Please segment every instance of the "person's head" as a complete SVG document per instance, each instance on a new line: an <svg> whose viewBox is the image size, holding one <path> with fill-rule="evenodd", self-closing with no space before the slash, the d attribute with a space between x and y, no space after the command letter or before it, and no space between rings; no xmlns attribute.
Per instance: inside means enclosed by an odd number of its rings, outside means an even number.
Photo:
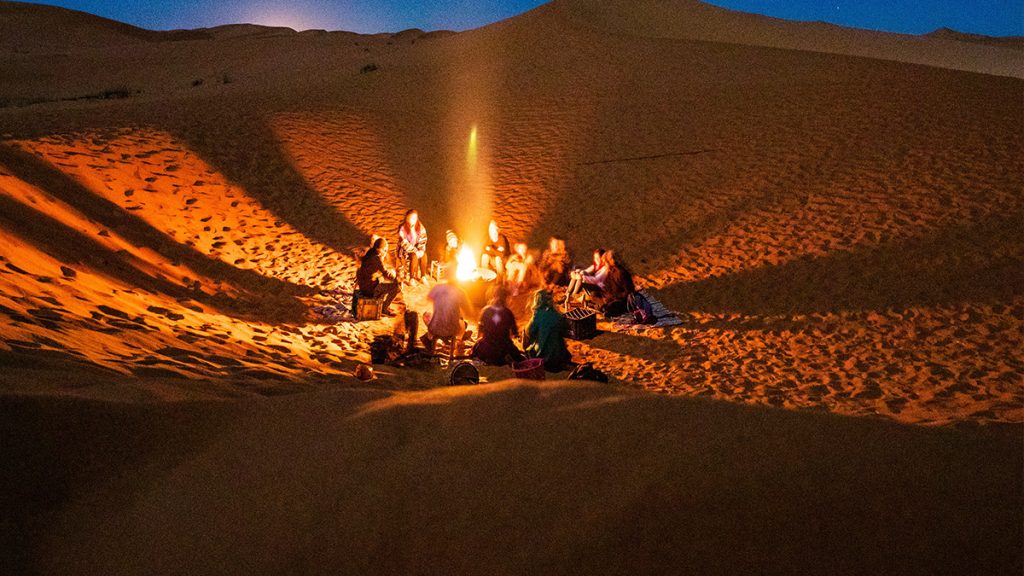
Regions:
<svg viewBox="0 0 1024 576"><path fill-rule="evenodd" d="M605 264L605 260L606 252L603 248L599 248L594 251L593 256L593 264L598 267L599 267Z"/></svg>
<svg viewBox="0 0 1024 576"><path fill-rule="evenodd" d="M527 244L523 242L519 242L515 244L514 249L516 254L523 258L527 257L528 248Z"/></svg>
<svg viewBox="0 0 1024 576"><path fill-rule="evenodd" d="M447 230L445 235L446 239L446 243L449 248L455 249L459 247L459 239L455 232L451 230Z"/></svg>
<svg viewBox="0 0 1024 576"><path fill-rule="evenodd" d="M503 286L499 286L494 290L491 301L492 305L504 308L507 307L507 302L509 297L509 293L508 289Z"/></svg>
<svg viewBox="0 0 1024 576"><path fill-rule="evenodd" d="M373 249L380 253L380 254L384 254L388 252L388 242L384 237L379 237L374 240L373 245Z"/></svg>
<svg viewBox="0 0 1024 576"><path fill-rule="evenodd" d="M417 210L411 209L406 212L404 222L406 226L410 229L415 228L419 222Z"/></svg>
<svg viewBox="0 0 1024 576"><path fill-rule="evenodd" d="M605 264L609 267L613 267L617 265L616 254L614 250L607 250L604 255L604 260Z"/></svg>
<svg viewBox="0 0 1024 576"><path fill-rule="evenodd" d="M553 253L557 253L560 251L559 248L560 238L552 236L549 240L549 248L548 246L549 251Z"/></svg>
<svg viewBox="0 0 1024 576"><path fill-rule="evenodd" d="M498 242L500 234L500 229L495 221L491 220L488 227L488 234L491 242Z"/></svg>
<svg viewBox="0 0 1024 576"><path fill-rule="evenodd" d="M533 309L536 311L544 309L554 309L554 300L551 291L544 289L540 289L534 294Z"/></svg>

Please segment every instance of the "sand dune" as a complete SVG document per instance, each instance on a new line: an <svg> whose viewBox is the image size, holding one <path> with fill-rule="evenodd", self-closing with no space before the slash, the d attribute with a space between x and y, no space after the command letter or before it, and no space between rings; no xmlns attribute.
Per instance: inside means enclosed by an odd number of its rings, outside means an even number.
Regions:
<svg viewBox="0 0 1024 576"><path fill-rule="evenodd" d="M977 42L980 38L944 33L920 36L895 34L847 28L822 22L795 22L729 10L694 0L558 0L552 5L604 31L636 36L708 41L866 57L1020 78L1024 77L1024 64L1014 39Z"/></svg>
<svg viewBox="0 0 1024 576"><path fill-rule="evenodd" d="M416 42L422 35L271 37L146 44L152 52L119 71L132 85L155 86L121 102L46 104L0 111L7 244L3 255L4 344L11 365L27 366L53 356L128 373L234 378L240 374L297 379L344 376L387 322L369 326L308 324L304 311L352 282L353 255L374 231L391 232L406 206L418 207L435 236L464 222L466 137L476 123L495 216L512 236L540 244L549 234L563 234L579 255L598 245L617 247L658 297L683 314L684 326L641 336L609 334L573 348L623 383L658 391L928 423L1022 420L1022 275L1022 151L1019 80L836 55L674 39L611 35L584 24L589 13L573 3L557 3L479 30ZM121 52L101 51L42 66L77 69L59 89L84 92ZM192 87L187 80L201 61L230 64L237 81ZM638 9L636 18L720 25L711 7L673 18ZM41 74L6 90L54 92L58 85ZM397 372L388 386L421 386L419 374ZM743 16L770 38L776 24Z"/></svg>
<svg viewBox="0 0 1024 576"><path fill-rule="evenodd" d="M6 398L1 404L0 431L13 440L0 446L0 457L24 463L0 473L0 498L17 523L8 535L38 544L16 550L12 565L57 574L338 574L677 574L794 573L1014 574L1021 568L1021 453L1018 440L994 431L929 429L882 422L618 392L592 385L512 383L398 395L366 390L295 396L269 401L146 406L74 401L49 402ZM44 419L54 425L11 436L7 433Z"/></svg>
<svg viewBox="0 0 1024 576"><path fill-rule="evenodd" d="M737 14L694 2L595 2L560 0L515 18L465 33L352 34L223 27L191 41L150 41L126 27L54 9L0 4L0 30L15 29L31 54L0 48L0 438L4 467L2 533L17 568L46 573L238 572L531 573L1020 573L1020 425L1024 420L1024 136L1019 51L965 38L906 37ZM374 232L393 233L405 208L418 207L436 246L447 227L480 236L468 223L493 216L511 236L540 247L552 233L565 236L580 262L596 246L617 247L647 290L680 314L682 325L639 332L606 332L571 349L612 376L609 387L515 384L508 368L484 369L489 387L447 389L444 371L381 367L370 391L351 375L375 335L393 331L391 321L331 323L309 312L351 288L356 256ZM407 290L402 305L422 308L426 287ZM66 45L47 40L61 26L71 26Z"/></svg>

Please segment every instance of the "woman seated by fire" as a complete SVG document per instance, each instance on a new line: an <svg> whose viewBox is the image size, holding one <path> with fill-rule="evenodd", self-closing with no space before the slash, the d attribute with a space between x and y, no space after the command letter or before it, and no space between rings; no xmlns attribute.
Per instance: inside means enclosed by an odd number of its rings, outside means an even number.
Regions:
<svg viewBox="0 0 1024 576"><path fill-rule="evenodd" d="M492 270L500 276L504 276L505 272L505 266L511 253L510 244L506 236L503 234L495 221L491 220L488 227L488 235L489 243L484 249L481 259L481 268Z"/></svg>
<svg viewBox="0 0 1024 576"><path fill-rule="evenodd" d="M604 291L597 300L601 310L607 318L623 315L627 313L629 297L636 292L633 276L626 266L616 258L616 251L608 250L603 257L608 270L605 280Z"/></svg>
<svg viewBox="0 0 1024 576"><path fill-rule="evenodd" d="M398 262L402 265L408 264L408 279L410 283L422 282L429 271L426 252L427 242L427 232L425 227L419 219L418 212L414 209L408 211L405 216L403 222L398 231L399 245Z"/></svg>
<svg viewBox="0 0 1024 576"><path fill-rule="evenodd" d="M580 296L584 293L594 299L602 298L605 287L605 283L609 270L605 257L606 251L600 248L594 251L592 263L587 269L571 271L569 284L565 298L564 307L568 308L573 297Z"/></svg>
<svg viewBox="0 0 1024 576"><path fill-rule="evenodd" d="M484 309L480 319L478 327L481 338L473 348L472 357L490 365L503 366L526 358L513 341L513 337L518 336L518 328L515 316L507 304L509 293L504 287L498 287L495 292L491 305Z"/></svg>

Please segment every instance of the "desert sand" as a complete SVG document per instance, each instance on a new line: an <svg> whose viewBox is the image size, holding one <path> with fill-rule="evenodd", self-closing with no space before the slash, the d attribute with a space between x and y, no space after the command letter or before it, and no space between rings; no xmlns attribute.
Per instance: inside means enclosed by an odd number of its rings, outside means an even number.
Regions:
<svg viewBox="0 0 1024 576"><path fill-rule="evenodd" d="M520 16L472 31L362 35L240 25L193 31L152 32L62 9L0 2L0 396L5 442L5 501L4 539L17 568L44 573L589 573L882 573L1020 573L1024 389L1024 54L1018 39L991 39L947 31L906 36L763 18L689 1L558 0ZM564 235L580 263L598 245L618 249L644 286L683 320L673 328L605 333L572 346L573 354L610 374L610 386L514 382L508 369L485 369L485 387L447 389L443 372L382 367L369 384L352 377L375 335L392 332L393 321L329 323L310 312L351 287L357 255L375 232L392 235L407 207L417 208L436 243L448 227L481 234L479 218L493 216L511 236L539 248L551 234ZM421 307L424 287L403 299Z"/></svg>

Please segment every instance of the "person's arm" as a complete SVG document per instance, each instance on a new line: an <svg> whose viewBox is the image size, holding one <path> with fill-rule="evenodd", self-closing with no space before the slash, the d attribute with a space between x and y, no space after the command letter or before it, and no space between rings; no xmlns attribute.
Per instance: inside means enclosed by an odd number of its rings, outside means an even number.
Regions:
<svg viewBox="0 0 1024 576"><path fill-rule="evenodd" d="M595 273L593 277L593 283L603 287L607 278L609 273L609 266L604 266Z"/></svg>
<svg viewBox="0 0 1024 576"><path fill-rule="evenodd" d="M416 251L419 256L425 252L428 240L426 227L421 224L419 230L420 232L417 240L416 247Z"/></svg>
<svg viewBox="0 0 1024 576"><path fill-rule="evenodd" d="M533 345L536 340L537 334L536 336L537 329L536 320L534 319L528 326L523 338L523 344L524 348L528 348Z"/></svg>

